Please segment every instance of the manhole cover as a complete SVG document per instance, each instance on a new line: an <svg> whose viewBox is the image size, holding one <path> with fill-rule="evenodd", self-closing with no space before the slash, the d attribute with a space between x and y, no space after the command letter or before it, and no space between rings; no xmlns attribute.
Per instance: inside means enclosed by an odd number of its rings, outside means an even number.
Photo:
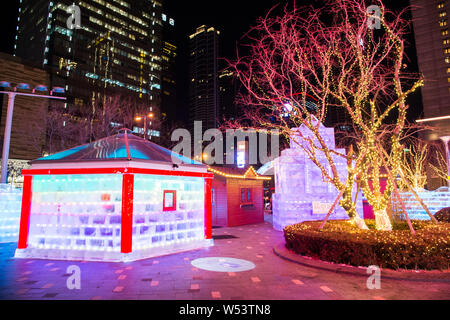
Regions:
<svg viewBox="0 0 450 320"><path fill-rule="evenodd" d="M213 236L213 239L216 240L233 239L237 239L238 237L231 235L217 235Z"/></svg>
<svg viewBox="0 0 450 320"><path fill-rule="evenodd" d="M255 264L249 261L240 259L220 257L213 257L209 258L203 258L197 259L192 261L192 265L197 268L209 271L222 272L240 272L247 271L251 270L255 268Z"/></svg>

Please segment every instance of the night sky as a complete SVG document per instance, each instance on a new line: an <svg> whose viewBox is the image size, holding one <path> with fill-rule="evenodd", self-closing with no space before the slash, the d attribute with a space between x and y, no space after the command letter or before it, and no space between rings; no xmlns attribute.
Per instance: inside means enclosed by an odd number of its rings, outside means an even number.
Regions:
<svg viewBox="0 0 450 320"><path fill-rule="evenodd" d="M221 31L220 46L220 58L234 59L236 53L236 49L239 41L242 37L256 22L257 18L263 16L272 8L277 5L281 7L287 4L291 4L295 1L255 0L194 0L190 1L178 0L166 0L165 10L168 15L175 18L177 31L177 44L179 48L180 57L178 63L178 77L177 82L184 85L179 86L178 95L179 106L181 114L185 117L188 110L182 106L187 102L187 84L189 80L187 77L187 40L189 35L195 32L196 28L203 24L214 27ZM411 107L408 115L411 121L419 117L422 111L422 99L420 93L420 89L408 98ZM409 47L407 50L407 55L410 60L408 63L411 71L418 71L417 60L413 33L407 39ZM392 10L396 10L404 8L409 5L409 0L385 0L384 3ZM313 0L296 0L295 2L298 6L311 4L317 2Z"/></svg>
<svg viewBox="0 0 450 320"><path fill-rule="evenodd" d="M241 37L255 24L257 18L264 15L274 6L281 2L272 0L229 0L225 1L199 0L188 1L170 0L166 0L165 10L168 15L174 17L176 24L176 40L179 51L177 83L182 85L177 87L178 107L180 118L187 119L189 111L187 107L188 97L188 67L187 63L188 51L188 37L195 32L198 26L205 25L214 27L220 31L219 57L231 59L235 56L237 45Z"/></svg>
<svg viewBox="0 0 450 320"><path fill-rule="evenodd" d="M224 0L220 1L214 0L165 0L165 14L175 19L176 43L179 49L177 80L179 89L178 96L178 102L182 117L187 116L187 57L187 50L188 36L195 32L196 28L203 24L217 28L221 32L220 57L234 58L237 45L240 39L255 22L257 18L264 15L275 5L284 5L288 1L262 0ZM0 46L0 51L13 54L13 43L17 24L18 0L2 2L1 22L2 38ZM411 116L416 117L421 113L421 101L420 94L415 94L410 101L412 108ZM386 5L394 9L408 6L409 0L393 0L385 1ZM416 70L416 52L412 47L407 53L411 60L410 67ZM306 0L296 0L297 5L309 4L316 1ZM412 35L408 40L413 45L414 39Z"/></svg>

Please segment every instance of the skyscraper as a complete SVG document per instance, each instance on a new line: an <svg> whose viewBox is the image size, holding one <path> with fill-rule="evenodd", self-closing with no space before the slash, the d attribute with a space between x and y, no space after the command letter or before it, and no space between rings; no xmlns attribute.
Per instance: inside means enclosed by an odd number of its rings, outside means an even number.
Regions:
<svg viewBox="0 0 450 320"><path fill-rule="evenodd" d="M218 60L219 40L220 32L213 27L209 27L202 25L193 34L189 36L189 73L190 77L189 94L190 127L193 128L194 121L202 121L203 130L217 127L219 111L218 74Z"/></svg>
<svg viewBox="0 0 450 320"><path fill-rule="evenodd" d="M224 70L219 73L219 92L220 106L218 118L219 122L225 119L233 121L233 120L237 120L238 112L238 108L237 104L236 99L238 92L238 79L236 79L236 74L228 70Z"/></svg>
<svg viewBox="0 0 450 320"><path fill-rule="evenodd" d="M175 30L175 20L163 13L162 17L163 25L162 54L161 53L162 65L162 86L161 93L162 91L161 110L163 120L171 121L177 117L177 105L176 70L177 66L176 61L178 53L178 49L176 41Z"/></svg>
<svg viewBox="0 0 450 320"><path fill-rule="evenodd" d="M411 0L413 21L419 68L425 79L425 84L422 89L424 120L426 124L434 126L437 130L429 135L430 139L434 140L439 137L444 136L450 136L450 35L448 19L450 12L450 0Z"/></svg>
<svg viewBox="0 0 450 320"><path fill-rule="evenodd" d="M122 0L87 0L78 2L78 6L74 6L72 0L63 0L56 2L45 0L22 0L19 11L19 19L15 47L16 55L40 64L49 71L51 86L62 86L66 88L69 104L85 106L106 95L131 95L148 106L148 111L157 113L160 106L161 96L161 64L162 2L155 0L126 1ZM78 21L77 10L79 9L81 21ZM69 26L75 22L76 27Z"/></svg>

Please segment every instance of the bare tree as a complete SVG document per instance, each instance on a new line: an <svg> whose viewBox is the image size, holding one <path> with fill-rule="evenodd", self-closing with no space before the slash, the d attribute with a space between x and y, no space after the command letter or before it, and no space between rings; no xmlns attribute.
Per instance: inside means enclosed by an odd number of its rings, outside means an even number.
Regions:
<svg viewBox="0 0 450 320"><path fill-rule="evenodd" d="M417 140L416 142L410 145L408 149L404 152L401 163L401 169L409 183L413 188L419 190L424 189L427 183L427 165L429 164L430 156L430 144L425 142L422 140ZM401 179L398 183L400 189L407 189L407 186Z"/></svg>
<svg viewBox="0 0 450 320"><path fill-rule="evenodd" d="M121 128L125 128L132 129L135 124L135 119L137 115L148 114L150 111L148 105L141 100L129 95L118 95L105 96L103 99L96 101L91 110L84 116L89 123L91 128L92 139L97 140L109 136L117 132Z"/></svg>
<svg viewBox="0 0 450 320"><path fill-rule="evenodd" d="M58 105L53 105L47 113L46 134L45 153L52 154L75 146L84 142L83 136L80 133L81 126L72 112L68 109L66 109Z"/></svg>
<svg viewBox="0 0 450 320"><path fill-rule="evenodd" d="M433 159L429 161L429 165L432 171L436 176L444 181L448 181L449 179L447 165L447 161L445 155L445 149L443 152L440 150L436 150L434 154L434 158Z"/></svg>
<svg viewBox="0 0 450 320"><path fill-rule="evenodd" d="M389 164L392 174L396 175L399 170L403 149L400 142L403 136L408 106L404 103L407 97L424 83L418 75L407 73L404 67L404 36L408 29L408 22L403 18L404 12L394 13L388 11L380 0L373 1L379 10L379 15L373 15L363 0L326 1L323 8L286 6L282 14L274 15L272 10L264 17L259 19L256 26L246 35L248 54L237 58L231 65L247 92L241 96L241 103L247 106L246 117L261 127L278 129L288 137L292 137L292 128L307 128L308 134L299 134L296 142L321 171L325 181L332 183L342 196L340 204L359 228L367 228L363 220L358 216L352 194L356 178L360 177L361 187L369 202L374 208L378 229L392 230L387 210L394 187L390 181L383 193L379 182L380 168ZM359 138L355 146L346 154L337 152L328 146L319 129L331 107L349 115ZM346 180L340 179L334 156L345 158L348 164L348 173ZM377 142L380 134L388 137L390 142L388 159L384 155L385 149ZM380 30L370 27L373 19L380 25ZM319 153L327 159L326 164L319 161ZM390 129L385 125L393 119L394 125Z"/></svg>

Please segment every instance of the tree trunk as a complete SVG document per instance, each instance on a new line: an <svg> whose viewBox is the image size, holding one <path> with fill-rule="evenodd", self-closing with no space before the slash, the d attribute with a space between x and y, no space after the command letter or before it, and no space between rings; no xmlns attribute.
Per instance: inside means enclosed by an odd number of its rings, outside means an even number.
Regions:
<svg viewBox="0 0 450 320"><path fill-rule="evenodd" d="M349 216L350 220L350 222L356 226L360 229L364 230L368 230L368 228L364 220L360 218L356 210L356 209L355 205L353 201L351 192L345 192L341 201L340 204L345 210Z"/></svg>
<svg viewBox="0 0 450 320"><path fill-rule="evenodd" d="M386 209L382 210L374 210L375 217L377 229L379 230L386 231L392 231L392 226L389 215L388 214Z"/></svg>
<svg viewBox="0 0 450 320"><path fill-rule="evenodd" d="M356 216L351 219L352 223L356 225L359 229L366 230L368 230L369 229L366 224L363 218L362 220L357 213Z"/></svg>

